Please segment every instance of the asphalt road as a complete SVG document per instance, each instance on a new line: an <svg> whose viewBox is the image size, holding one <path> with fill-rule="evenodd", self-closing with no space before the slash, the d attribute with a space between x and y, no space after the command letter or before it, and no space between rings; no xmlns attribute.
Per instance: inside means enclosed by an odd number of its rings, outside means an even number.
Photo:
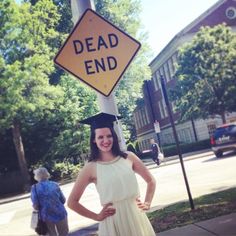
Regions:
<svg viewBox="0 0 236 236"><path fill-rule="evenodd" d="M197 155L185 157L184 160L184 164L191 193L193 198L206 194L218 191L232 187L236 187L236 173L235 169L236 163L236 153L227 155L222 158L218 159L212 154L214 153L208 151ZM152 210L158 209L170 204L180 201L188 200L188 196L180 163L178 159L164 163L158 168L152 161L145 163L157 180L157 187L152 206ZM33 230L30 227L30 220L32 208L30 198L23 199L0 205L0 236L26 236L35 235ZM68 209L68 216L70 232L75 232L84 227L98 223L82 217ZM86 190L85 194L82 199L82 201L88 208L98 212L101 209L97 193L94 185L90 185ZM137 176L140 188L141 198L144 198L145 190L145 182L138 176ZM65 185L61 186L66 197L68 196L74 183L70 183Z"/></svg>

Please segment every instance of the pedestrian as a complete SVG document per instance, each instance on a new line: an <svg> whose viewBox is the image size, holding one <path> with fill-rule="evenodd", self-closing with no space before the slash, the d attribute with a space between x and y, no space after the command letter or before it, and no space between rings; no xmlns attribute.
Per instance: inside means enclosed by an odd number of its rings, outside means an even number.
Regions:
<svg viewBox="0 0 236 236"><path fill-rule="evenodd" d="M151 138L150 141L151 147L151 151L152 159L159 167L160 163L159 154L161 153L160 150L159 146L157 142L155 142L154 138Z"/></svg>
<svg viewBox="0 0 236 236"><path fill-rule="evenodd" d="M113 122L121 117L119 117L105 113L99 113L99 114L84 120L80 122L91 126L90 146L91 152L89 161L84 166L80 172L68 199L68 207L81 215L99 222L98 236L155 236L155 233L144 211L151 209L150 208L156 186L154 178L146 167L138 157L134 153L121 151L119 146L118 139L113 127ZM101 211L97 213L83 206L80 201L85 189L90 183L94 183L97 189L102 207ZM147 185L146 195L143 202L140 199L138 185L135 173L139 174L143 178Z"/></svg>
<svg viewBox="0 0 236 236"><path fill-rule="evenodd" d="M68 226L67 216L67 212L64 206L66 200L57 182L49 181L50 175L47 169L43 167L34 170L34 179L39 182L33 185L31 189L31 199L33 204L33 208L40 211L40 215L43 221L45 221L47 225L48 231L47 235L52 236L67 236L69 231Z"/></svg>

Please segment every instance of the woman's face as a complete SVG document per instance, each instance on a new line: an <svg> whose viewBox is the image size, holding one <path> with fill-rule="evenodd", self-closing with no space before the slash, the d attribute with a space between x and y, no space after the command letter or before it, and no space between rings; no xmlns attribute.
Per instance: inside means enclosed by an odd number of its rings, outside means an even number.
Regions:
<svg viewBox="0 0 236 236"><path fill-rule="evenodd" d="M112 148L113 144L113 137L110 128L99 128L95 130L95 137L94 141L96 144L99 150L103 152L110 152Z"/></svg>

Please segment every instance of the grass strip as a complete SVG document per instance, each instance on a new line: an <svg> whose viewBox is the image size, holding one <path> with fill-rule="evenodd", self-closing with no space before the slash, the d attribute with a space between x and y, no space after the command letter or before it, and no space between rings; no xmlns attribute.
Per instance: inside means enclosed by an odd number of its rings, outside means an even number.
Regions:
<svg viewBox="0 0 236 236"><path fill-rule="evenodd" d="M190 205L188 201L184 202L177 203L155 211L147 214L153 226L156 233L171 229L177 227L179 227L194 223L213 218L223 215L232 213L236 211L236 188L231 188L226 190L210 194L204 195L193 200L194 201L195 209L191 211Z"/></svg>

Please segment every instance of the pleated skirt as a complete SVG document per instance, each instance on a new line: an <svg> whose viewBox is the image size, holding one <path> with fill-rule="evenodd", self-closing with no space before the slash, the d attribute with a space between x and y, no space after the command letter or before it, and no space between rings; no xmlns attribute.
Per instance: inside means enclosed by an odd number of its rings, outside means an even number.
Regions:
<svg viewBox="0 0 236 236"><path fill-rule="evenodd" d="M116 210L116 213L112 216L106 218L106 219L99 223L99 231L98 235L101 236L154 236L156 235L149 220L146 215L146 213L137 207L136 199L126 199L118 202L113 202L113 206Z"/></svg>

